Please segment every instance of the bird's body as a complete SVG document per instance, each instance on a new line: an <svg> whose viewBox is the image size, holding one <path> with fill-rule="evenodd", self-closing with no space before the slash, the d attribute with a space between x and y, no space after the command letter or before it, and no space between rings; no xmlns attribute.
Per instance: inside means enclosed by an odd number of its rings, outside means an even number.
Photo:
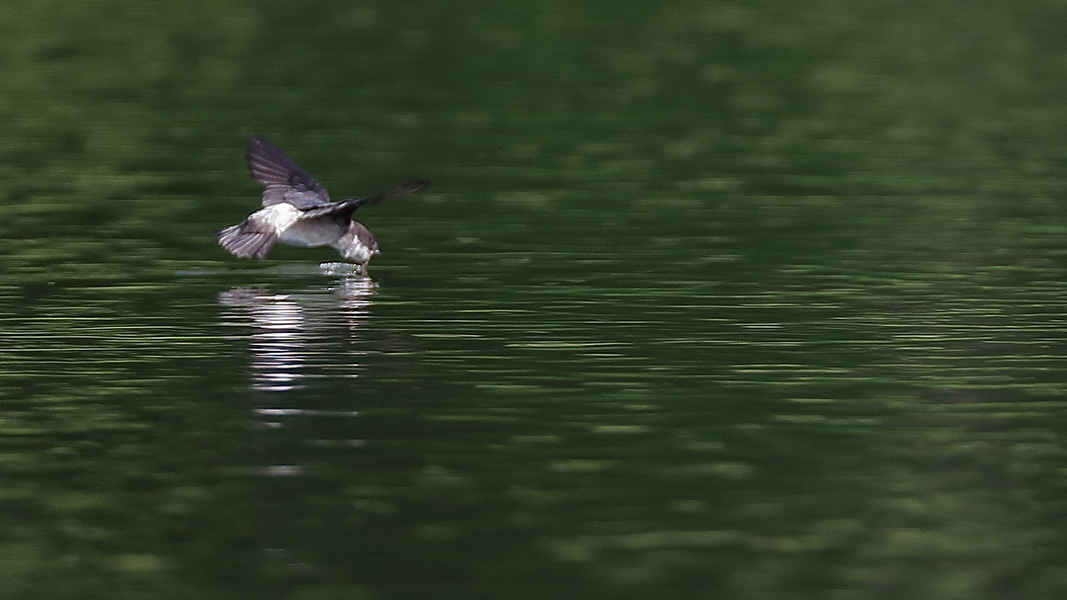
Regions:
<svg viewBox="0 0 1067 600"><path fill-rule="evenodd" d="M253 213L241 223L218 231L217 235L220 245L236 256L265 258L275 242L307 247L332 246L346 259L365 266L373 255L379 252L376 240L367 228L352 219L353 212L362 205L376 203L386 198L418 191L429 185L429 180L420 180L403 185L375 196L332 202L324 188L282 151L262 136L252 136L246 155L252 177L264 185L262 200L263 208Z"/></svg>

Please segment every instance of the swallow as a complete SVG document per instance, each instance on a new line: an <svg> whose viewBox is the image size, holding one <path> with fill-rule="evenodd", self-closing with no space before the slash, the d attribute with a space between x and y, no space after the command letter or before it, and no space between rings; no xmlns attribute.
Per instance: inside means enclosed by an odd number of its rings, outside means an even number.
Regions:
<svg viewBox="0 0 1067 600"><path fill-rule="evenodd" d="M262 194L262 208L248 216L244 221L216 232L219 244L233 255L242 258L265 258L275 242L304 247L330 246L338 250L343 258L355 262L364 269L372 257L379 253L377 241L367 228L352 218L353 212L361 206L375 204L385 199L419 191L430 185L429 179L422 179L401 185L376 195L333 202L324 187L280 149L263 136L253 135L247 149L246 157L252 177L264 186Z"/></svg>

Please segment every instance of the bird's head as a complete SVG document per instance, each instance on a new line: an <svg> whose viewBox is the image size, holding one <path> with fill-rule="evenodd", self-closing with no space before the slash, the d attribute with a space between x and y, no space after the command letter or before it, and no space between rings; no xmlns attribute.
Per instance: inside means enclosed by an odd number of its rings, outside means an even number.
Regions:
<svg viewBox="0 0 1067 600"><path fill-rule="evenodd" d="M344 258L360 264L366 264L372 256L379 253L378 244L372 233L364 225L352 220L347 231L334 245L341 253Z"/></svg>

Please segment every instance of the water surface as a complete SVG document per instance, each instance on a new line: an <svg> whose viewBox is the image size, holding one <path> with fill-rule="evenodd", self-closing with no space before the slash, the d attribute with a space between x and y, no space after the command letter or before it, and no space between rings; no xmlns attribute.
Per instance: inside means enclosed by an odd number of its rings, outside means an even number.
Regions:
<svg viewBox="0 0 1067 600"><path fill-rule="evenodd" d="M0 52L11 73L0 85L8 131L0 145L0 504L0 594L13 598L901 598L1059 598L1065 588L1064 431L1067 236L1063 10L998 2L922 6L808 2L790 8L768 3L404 4L318 2L296 6L204 2L151 10L116 0L105 10L77 2L50 9L15 1ZM383 246L367 277L338 270L332 249L277 248L266 262L233 259L215 245L211 231L242 219L258 202L241 155L250 133L266 133L339 198L372 192L415 177L433 178L431 189L357 212Z"/></svg>

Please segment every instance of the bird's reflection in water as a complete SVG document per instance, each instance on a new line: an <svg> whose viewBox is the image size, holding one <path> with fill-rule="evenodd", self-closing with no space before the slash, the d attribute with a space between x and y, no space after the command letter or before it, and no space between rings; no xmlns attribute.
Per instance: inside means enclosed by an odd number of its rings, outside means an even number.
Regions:
<svg viewBox="0 0 1067 600"><path fill-rule="evenodd" d="M250 479L240 488L250 495L238 497L261 524L251 549L259 554L256 558L272 572L293 578L314 578L323 564L330 564L334 557L299 543L304 539L332 539L332 525L307 532L309 505L318 507L342 495L346 472L336 466L345 464L352 452L361 452L365 443L359 425L359 413L342 390L348 388L366 350L363 339L376 289L376 283L360 273L328 270L324 264L323 272L331 278L291 293L278 293L265 287L237 287L219 293L223 321L237 333L230 338L250 350L253 430L247 439L248 456L237 461L247 466ZM297 478L304 483L295 494L289 483Z"/></svg>
<svg viewBox="0 0 1067 600"><path fill-rule="evenodd" d="M330 270L330 265L323 265L323 272L342 275L333 286L313 292L277 294L264 287L236 287L219 294L219 302L228 309L221 315L225 323L251 329L247 335L250 342L252 379L251 386L255 391L286 392L302 388L311 372L329 371L339 356L349 356L340 366L351 371L345 376L353 376L357 363L346 350L366 324L376 285L370 278L353 272Z"/></svg>

